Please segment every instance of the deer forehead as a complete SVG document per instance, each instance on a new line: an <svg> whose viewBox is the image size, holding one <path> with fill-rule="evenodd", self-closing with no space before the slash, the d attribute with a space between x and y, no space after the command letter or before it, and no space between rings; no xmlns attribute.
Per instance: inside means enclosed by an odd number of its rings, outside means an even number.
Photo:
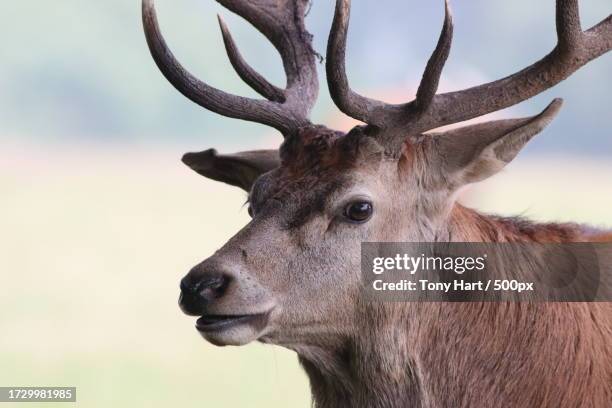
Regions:
<svg viewBox="0 0 612 408"><path fill-rule="evenodd" d="M382 194L381 188L389 189L393 184L383 182L383 178L387 180L397 177L398 159L385 156L382 147L373 139L366 136L351 133L344 135L318 134L285 143L281 149L282 162L281 166L259 177L255 182L249 194L249 202L254 212L261 212L267 208L271 211L284 213L285 223L288 227L299 227L315 216L349 203L353 199L370 198L374 195Z"/></svg>
<svg viewBox="0 0 612 408"><path fill-rule="evenodd" d="M268 214L277 217L285 228L291 229L301 227L315 216L322 215L332 210L348 197L357 196L368 196L367 190L363 188L362 178L356 169L347 168L343 171L321 168L314 168L309 172L297 172L292 168L283 166L263 175L253 185L249 198L249 202L255 214Z"/></svg>

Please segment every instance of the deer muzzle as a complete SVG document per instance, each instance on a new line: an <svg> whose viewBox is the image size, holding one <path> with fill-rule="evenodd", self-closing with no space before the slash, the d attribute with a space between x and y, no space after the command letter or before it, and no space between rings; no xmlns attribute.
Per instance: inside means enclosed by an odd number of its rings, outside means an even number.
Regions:
<svg viewBox="0 0 612 408"><path fill-rule="evenodd" d="M216 345L241 345L257 339L267 327L270 319L271 312L274 307L270 297L264 289L245 274L240 272L232 272L230 268L222 266L219 262L212 258L196 266L181 280L180 287L179 306L184 313L190 316L200 316L196 323L196 328L207 340Z"/></svg>

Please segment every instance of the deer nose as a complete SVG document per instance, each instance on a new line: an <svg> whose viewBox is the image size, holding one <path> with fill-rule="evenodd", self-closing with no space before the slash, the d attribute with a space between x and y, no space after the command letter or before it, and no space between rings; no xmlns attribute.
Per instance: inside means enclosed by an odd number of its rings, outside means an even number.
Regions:
<svg viewBox="0 0 612 408"><path fill-rule="evenodd" d="M187 315L200 316L204 314L207 306L213 301L223 296L232 280L229 274L219 271L202 271L198 265L184 277L180 283L180 289L179 306Z"/></svg>

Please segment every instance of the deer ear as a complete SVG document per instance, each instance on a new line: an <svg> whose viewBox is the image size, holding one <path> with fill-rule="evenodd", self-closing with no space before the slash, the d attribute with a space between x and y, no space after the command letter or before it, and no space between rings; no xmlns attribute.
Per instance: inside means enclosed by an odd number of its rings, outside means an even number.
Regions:
<svg viewBox="0 0 612 408"><path fill-rule="evenodd" d="M554 118L561 108L562 99L555 99L541 114L528 118L494 121L451 130L447 132L433 135L433 141L432 146L436 152L437 158L442 165L442 176L456 187L483 180L497 173L516 157L519 152L532 138L543 130Z"/></svg>
<svg viewBox="0 0 612 408"><path fill-rule="evenodd" d="M188 153L183 156L182 160L185 164L198 173L208 178L235 186L239 187L248 192L254 182L260 175L280 166L280 160L278 150L264 150L248 151L226 155L219 155L215 149L210 149L205 151L197 153Z"/></svg>

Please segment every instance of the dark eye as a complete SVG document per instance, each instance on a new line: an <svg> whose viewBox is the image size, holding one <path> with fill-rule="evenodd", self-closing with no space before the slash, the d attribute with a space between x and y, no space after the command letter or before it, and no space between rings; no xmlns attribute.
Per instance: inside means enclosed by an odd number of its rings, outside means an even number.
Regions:
<svg viewBox="0 0 612 408"><path fill-rule="evenodd" d="M373 211L373 207L371 203L366 201L359 201L351 203L346 207L344 215L351 221L361 223L367 221L371 216Z"/></svg>
<svg viewBox="0 0 612 408"><path fill-rule="evenodd" d="M251 206L249 204L247 211L250 217L253 218L253 210Z"/></svg>

